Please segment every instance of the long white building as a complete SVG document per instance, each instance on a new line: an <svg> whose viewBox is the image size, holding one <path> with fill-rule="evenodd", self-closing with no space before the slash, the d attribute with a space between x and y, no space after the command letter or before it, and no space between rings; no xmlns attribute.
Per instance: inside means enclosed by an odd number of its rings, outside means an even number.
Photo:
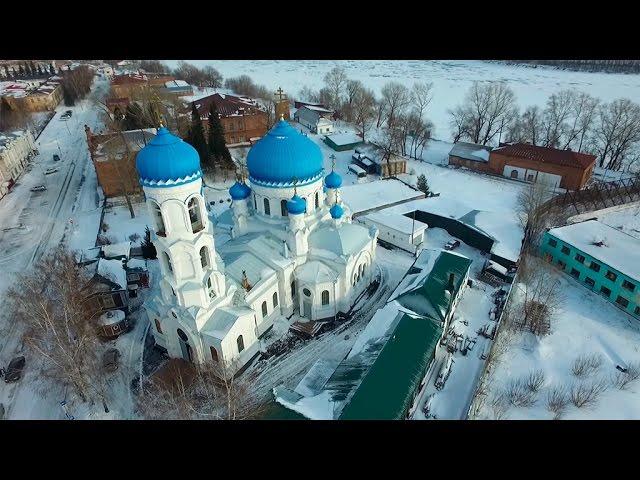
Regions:
<svg viewBox="0 0 640 480"><path fill-rule="evenodd" d="M224 361L229 373L241 368L261 351L259 339L279 317L297 314L311 321L333 317L348 310L355 299L372 281L378 229L351 223L351 213L340 197L341 177L333 171L324 178L322 152L316 144L281 119L249 152L247 157L248 181L240 180L231 187L232 206L226 215L232 239L217 248L215 223L226 220L209 218L202 192L202 175L198 154L192 147L162 127L155 138L137 154L137 168L155 226L152 238L158 252L162 273L160 281L161 295L145 303L157 344L167 349L170 357L180 357L193 362Z"/></svg>

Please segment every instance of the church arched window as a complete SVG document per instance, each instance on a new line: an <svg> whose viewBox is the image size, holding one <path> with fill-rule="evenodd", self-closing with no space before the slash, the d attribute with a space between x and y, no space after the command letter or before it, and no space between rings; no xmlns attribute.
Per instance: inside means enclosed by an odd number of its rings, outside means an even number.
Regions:
<svg viewBox="0 0 640 480"><path fill-rule="evenodd" d="M288 216L287 204L287 200L283 199L282 201L281 199L281 215L284 217Z"/></svg>
<svg viewBox="0 0 640 480"><path fill-rule="evenodd" d="M267 302L265 301L263 301L261 309L262 309L262 316L264 319L267 315L268 311L267 306Z"/></svg>
<svg viewBox="0 0 640 480"><path fill-rule="evenodd" d="M194 197L189 200L188 205L189 219L191 224L192 232L196 233L203 229L203 224L200 209L196 198Z"/></svg>
<svg viewBox="0 0 640 480"><path fill-rule="evenodd" d="M315 208L318 209L319 209L319 194L317 191L315 194Z"/></svg>
<svg viewBox="0 0 640 480"><path fill-rule="evenodd" d="M211 346L210 345L210 350L211 356L213 361L218 362L219 358L218 355L218 353L215 347Z"/></svg>
<svg viewBox="0 0 640 480"><path fill-rule="evenodd" d="M171 259L167 252L163 252L164 260L165 258L165 263L169 272L173 273L173 268L172 264Z"/></svg>
<svg viewBox="0 0 640 480"><path fill-rule="evenodd" d="M200 253L200 257L201 267L204 269L210 266L210 261L208 249L205 245L200 250L199 255Z"/></svg>
<svg viewBox="0 0 640 480"><path fill-rule="evenodd" d="M324 290L321 295L322 305L328 305L329 303L329 292L328 290Z"/></svg>
<svg viewBox="0 0 640 480"><path fill-rule="evenodd" d="M239 335L237 339L238 354L239 353L241 353L244 349L244 343L242 335Z"/></svg>
<svg viewBox="0 0 640 480"><path fill-rule="evenodd" d="M156 230L156 234L160 236L166 236L165 226L162 215L162 212L160 207L157 203L153 202L152 205L153 214L155 222Z"/></svg>
<svg viewBox="0 0 640 480"><path fill-rule="evenodd" d="M510 174L510 177L516 179L518 179L518 171L514 169L513 169Z"/></svg>
<svg viewBox="0 0 640 480"><path fill-rule="evenodd" d="M274 292L273 295L273 304L274 310L278 305L278 296L277 292Z"/></svg>
<svg viewBox="0 0 640 480"><path fill-rule="evenodd" d="M264 197L263 203L264 207L264 211L265 215L270 215L270 206L269 199L265 198Z"/></svg>

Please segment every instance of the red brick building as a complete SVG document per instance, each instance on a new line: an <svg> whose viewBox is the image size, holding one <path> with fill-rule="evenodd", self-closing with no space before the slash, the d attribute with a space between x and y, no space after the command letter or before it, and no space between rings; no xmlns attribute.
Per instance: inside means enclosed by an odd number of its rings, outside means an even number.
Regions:
<svg viewBox="0 0 640 480"><path fill-rule="evenodd" d="M208 118L211 104L214 103L218 112L225 136L226 144L234 144L248 142L253 138L262 137L267 132L268 115L255 101L249 98L216 93L193 102L203 122L204 128L208 128Z"/></svg>
<svg viewBox="0 0 640 480"><path fill-rule="evenodd" d="M568 150L563 150L520 143L501 145L491 151L489 157L489 170L493 173L510 178L531 182L542 182L554 187L564 188L570 190L579 190L586 184L591 177L596 159L594 155Z"/></svg>

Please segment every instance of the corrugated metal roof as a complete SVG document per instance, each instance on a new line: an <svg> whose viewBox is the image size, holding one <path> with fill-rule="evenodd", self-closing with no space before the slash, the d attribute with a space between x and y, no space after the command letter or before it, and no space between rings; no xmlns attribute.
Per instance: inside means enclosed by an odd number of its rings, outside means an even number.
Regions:
<svg viewBox="0 0 640 480"><path fill-rule="evenodd" d="M521 143L516 143L493 149L492 153L496 153L510 157L530 160L534 161L578 168L587 168L595 162L596 157L593 155L568 150L564 150Z"/></svg>
<svg viewBox="0 0 640 480"><path fill-rule="evenodd" d="M433 356L443 330L439 322L428 318L413 317L404 313L397 321L389 337L380 350L375 362L367 372L349 402L344 408L339 418L344 420L355 419L395 420L404 418L418 387ZM353 374L359 373L356 369L348 373Z"/></svg>
<svg viewBox="0 0 640 480"><path fill-rule="evenodd" d="M443 321L450 306L451 300L460 288L463 280L472 262L469 258L449 252L443 251L436 260L430 274L420 286L399 296L396 301L417 314L427 316ZM450 294L447 290L450 274L454 275L454 289Z"/></svg>

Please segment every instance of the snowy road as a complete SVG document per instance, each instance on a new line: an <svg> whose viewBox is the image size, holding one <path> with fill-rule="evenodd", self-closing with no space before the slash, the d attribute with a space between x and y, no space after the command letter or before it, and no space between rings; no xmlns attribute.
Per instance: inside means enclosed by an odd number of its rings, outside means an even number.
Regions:
<svg viewBox="0 0 640 480"><path fill-rule="evenodd" d="M85 124L95 130L101 127L98 110L94 105L95 100L101 100L108 90L108 83L97 77L89 97L73 107L58 106L56 114L42 132L37 142L39 153L19 179L12 192L0 200L0 225L5 228L23 224L25 228L0 230L0 267L2 274L0 281L0 307L5 307L5 292L15 279L16 274L25 271L51 249L61 243L70 224L69 220L78 206L83 187L95 188L95 182L85 182L90 162L84 129ZM58 408L52 408L51 401L59 401L58 397L52 399L50 395L37 395L34 391L36 382L29 375L29 359L28 357L25 377L16 385L0 384L0 402L5 404L7 418L61 418L62 411ZM6 308L2 308L0 351L0 365L6 365L21 349L19 332L16 325L5 316ZM61 121L60 114L66 110L73 110L71 120ZM31 187L43 184L47 189L42 192L30 192ZM44 171L55 166L59 171L46 176ZM60 155L60 162L53 161L53 154Z"/></svg>

